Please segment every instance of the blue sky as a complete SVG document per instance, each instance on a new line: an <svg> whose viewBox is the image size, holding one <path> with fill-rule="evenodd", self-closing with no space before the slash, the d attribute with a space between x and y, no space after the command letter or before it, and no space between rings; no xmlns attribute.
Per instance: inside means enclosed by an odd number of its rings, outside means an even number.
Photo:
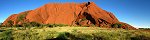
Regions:
<svg viewBox="0 0 150 40"><path fill-rule="evenodd" d="M130 25L140 28L138 27L150 28L150 17L149 19L150 15L150 0L1 0L0 3L1 3L0 6L0 22L3 22L6 18L12 14L15 14L29 10L33 10L50 2L54 3L61 2L61 3L68 2L74 2L79 3L91 1L96 3L97 5L103 9L113 13L121 22L126 22L124 23L132 24Z"/></svg>

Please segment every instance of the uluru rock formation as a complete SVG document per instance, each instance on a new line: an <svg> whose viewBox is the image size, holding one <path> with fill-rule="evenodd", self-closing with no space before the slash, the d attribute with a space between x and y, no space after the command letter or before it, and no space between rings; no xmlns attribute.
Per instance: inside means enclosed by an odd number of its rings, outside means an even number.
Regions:
<svg viewBox="0 0 150 40"><path fill-rule="evenodd" d="M100 8L93 2L89 2L87 3L49 3L34 10L31 10L19 13L20 14L14 14L7 18L3 23L3 25L6 25L7 24L9 20L13 21L13 25L20 24L22 24L24 22L37 22L43 24L62 24L73 25L88 26L95 25L101 27L106 27L110 28L111 24L119 23L124 24L126 23L119 22L117 18L110 12L108 12ZM134 27L130 26L132 30L133 28L134 30ZM129 26L124 26L127 27Z"/></svg>

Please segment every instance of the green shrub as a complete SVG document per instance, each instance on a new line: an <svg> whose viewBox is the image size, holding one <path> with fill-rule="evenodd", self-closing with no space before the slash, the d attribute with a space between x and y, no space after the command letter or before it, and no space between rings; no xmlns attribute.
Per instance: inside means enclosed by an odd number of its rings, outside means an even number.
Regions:
<svg viewBox="0 0 150 40"><path fill-rule="evenodd" d="M67 26L69 25L61 24L54 24L55 27L59 26L60 27Z"/></svg>
<svg viewBox="0 0 150 40"><path fill-rule="evenodd" d="M68 40L69 38L70 33L66 32L63 32L59 33L59 34L57 38L59 40Z"/></svg>
<svg viewBox="0 0 150 40"><path fill-rule="evenodd" d="M36 30L32 29L34 30L27 30L25 31L23 30L19 32L14 32L13 35L14 40L39 40L52 39L55 37L56 39L55 34L56 34L58 33L54 31L50 31L40 30Z"/></svg>
<svg viewBox="0 0 150 40"><path fill-rule="evenodd" d="M80 22L87 20L86 18L82 18Z"/></svg>
<svg viewBox="0 0 150 40"><path fill-rule="evenodd" d="M138 28L141 30L150 30L150 28Z"/></svg>
<svg viewBox="0 0 150 40"><path fill-rule="evenodd" d="M12 26L15 27L45 27L43 26L50 27L60 27L67 26L69 25L61 24L42 24L35 22L25 22L27 23L22 23L21 25L17 24Z"/></svg>
<svg viewBox="0 0 150 40"><path fill-rule="evenodd" d="M91 25L92 27L96 27L96 25L92 24Z"/></svg>
<svg viewBox="0 0 150 40"><path fill-rule="evenodd" d="M14 21L11 20L7 21L7 25L5 26L9 27L13 26L13 22Z"/></svg>
<svg viewBox="0 0 150 40"><path fill-rule="evenodd" d="M72 37L70 37L74 40L92 40L93 36L89 34L83 33L76 33L72 34Z"/></svg>
<svg viewBox="0 0 150 40"><path fill-rule="evenodd" d="M12 26L14 27L23 27L21 25L17 24L15 25Z"/></svg>
<svg viewBox="0 0 150 40"><path fill-rule="evenodd" d="M14 40L38 40L39 38L37 37L39 37L35 31L33 34L33 32L29 30L30 31L26 31L13 33L14 35L13 34Z"/></svg>
<svg viewBox="0 0 150 40"><path fill-rule="evenodd" d="M60 27L67 26L69 25L61 24L45 24L42 26L53 27Z"/></svg>
<svg viewBox="0 0 150 40"><path fill-rule="evenodd" d="M75 24L80 26L82 25L78 22L75 22Z"/></svg>
<svg viewBox="0 0 150 40"><path fill-rule="evenodd" d="M27 23L23 23L22 26L25 27L38 27L42 24L35 22L29 22Z"/></svg>
<svg viewBox="0 0 150 40"><path fill-rule="evenodd" d="M2 32L6 30L0 29L0 32Z"/></svg>
<svg viewBox="0 0 150 40"><path fill-rule="evenodd" d="M92 29L88 27L61 27L49 28L50 27L43 28L38 29L40 28L38 27L31 27L31 29L27 29L21 30L25 27L1 27L0 30L1 28L0 33L0 40L149 40L150 38L150 32L136 30L132 30L118 29L112 30L114 29L101 29L103 28ZM16 30L13 30L14 29Z"/></svg>
<svg viewBox="0 0 150 40"><path fill-rule="evenodd" d="M111 25L113 29L114 28L121 28L122 26L122 24L116 23Z"/></svg>
<svg viewBox="0 0 150 40"><path fill-rule="evenodd" d="M66 32L63 32L59 33L59 34L56 39L59 40L92 40L92 36L88 34L78 33L72 33Z"/></svg>
<svg viewBox="0 0 150 40"><path fill-rule="evenodd" d="M138 36L131 37L130 36L131 40L149 40L150 38L150 37L147 37L143 35L136 35Z"/></svg>
<svg viewBox="0 0 150 40"><path fill-rule="evenodd" d="M26 16L28 13L28 12L23 13L25 14L20 14L17 18L18 21L22 21Z"/></svg>
<svg viewBox="0 0 150 40"><path fill-rule="evenodd" d="M3 32L0 32L0 40L12 40L13 39L12 34L12 30L7 30Z"/></svg>
<svg viewBox="0 0 150 40"><path fill-rule="evenodd" d="M42 24L35 22L30 22L30 26L34 27L38 27Z"/></svg>
<svg viewBox="0 0 150 40"><path fill-rule="evenodd" d="M75 32L77 32L77 29L72 29L73 34Z"/></svg>

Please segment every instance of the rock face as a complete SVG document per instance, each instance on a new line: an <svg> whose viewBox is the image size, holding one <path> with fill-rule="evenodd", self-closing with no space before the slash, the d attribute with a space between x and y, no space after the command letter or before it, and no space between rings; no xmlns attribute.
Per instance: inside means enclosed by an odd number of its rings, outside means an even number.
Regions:
<svg viewBox="0 0 150 40"><path fill-rule="evenodd" d="M21 24L23 22L37 22L43 24L63 24L74 25L89 26L95 25L101 27L106 27L110 28L110 25L116 23L120 23L116 17L110 12L108 12L98 7L95 3L91 2L87 2L89 3L49 3L34 10L26 11L18 14L14 14L9 17L4 21L3 25L6 25L9 20L13 21L14 26L16 24ZM18 20L18 18L21 18L21 21ZM20 15L23 16L25 17L20 17Z"/></svg>

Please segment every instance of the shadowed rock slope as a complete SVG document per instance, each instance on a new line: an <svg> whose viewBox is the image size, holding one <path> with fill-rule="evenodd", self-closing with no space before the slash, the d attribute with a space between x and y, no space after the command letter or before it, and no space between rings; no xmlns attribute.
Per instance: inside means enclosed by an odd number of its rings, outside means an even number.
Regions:
<svg viewBox="0 0 150 40"><path fill-rule="evenodd" d="M124 24L126 23L119 22L117 18L110 12L108 12L98 7L95 3L91 2L87 2L89 3L51 3L45 4L45 5L38 8L34 10L31 10L23 12L18 14L14 14L7 18L3 23L3 25L5 25L9 23L7 22L11 20L13 23L13 25L20 24L20 25L25 22L37 22L43 24L61 24L74 25L87 26L91 26L93 25L101 27L111 28L111 25L117 23ZM127 27L131 27L131 29L134 29L134 27L130 26L126 26L129 24L126 24L125 28ZM123 26L122 28L124 28Z"/></svg>

